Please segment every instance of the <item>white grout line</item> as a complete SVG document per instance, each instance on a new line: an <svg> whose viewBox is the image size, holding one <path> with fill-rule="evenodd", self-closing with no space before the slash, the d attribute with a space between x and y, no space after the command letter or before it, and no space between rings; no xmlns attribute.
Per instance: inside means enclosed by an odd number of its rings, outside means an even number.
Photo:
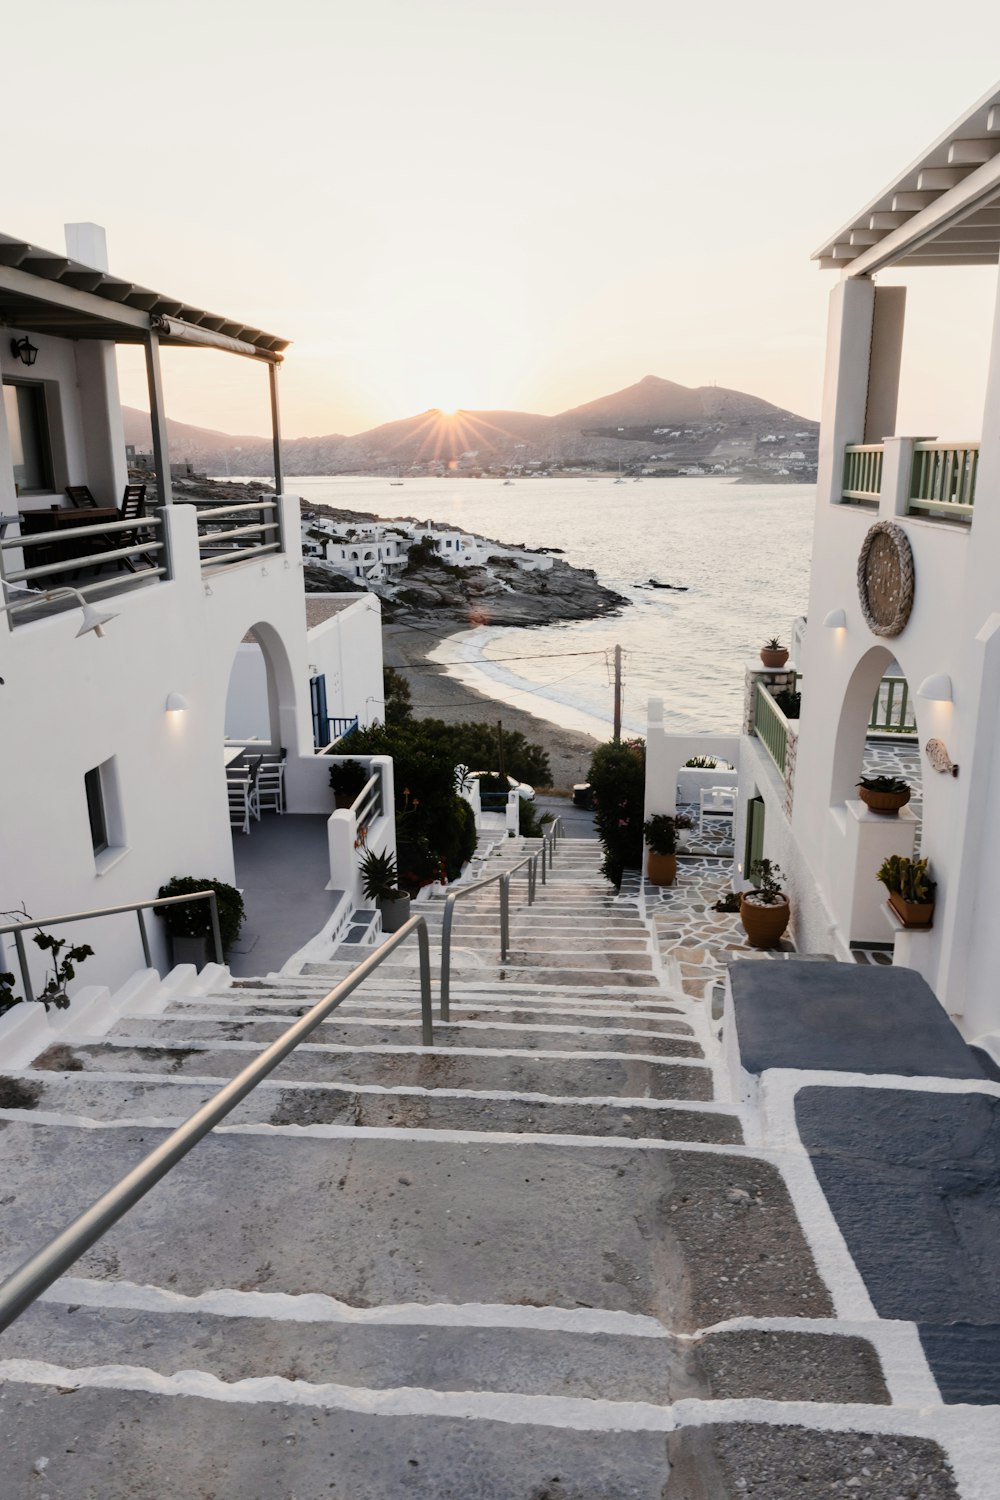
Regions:
<svg viewBox="0 0 1000 1500"><path fill-rule="evenodd" d="M661 1339L670 1337L660 1322L653 1317L620 1311L577 1307L568 1308L486 1303L403 1303L360 1308L321 1293L294 1294L217 1289L190 1296L159 1287L125 1282L107 1282L68 1276L57 1281L39 1300L98 1308L113 1307L152 1312L183 1313L315 1323L346 1323L362 1325L518 1329L558 1333L594 1334Z"/></svg>
<svg viewBox="0 0 1000 1500"><path fill-rule="evenodd" d="M204 1372L187 1370L167 1377L142 1367L107 1365L72 1368L41 1361L14 1359L0 1362L0 1378L16 1383L72 1389L131 1391L240 1404L280 1404L284 1407L323 1408L376 1416L444 1418L491 1421L520 1426L543 1426L569 1431L670 1433L701 1426L750 1423L800 1427L810 1432L876 1434L937 1440L951 1460L964 1500L996 1500L996 1472L1000 1466L1000 1408L961 1406L934 1409L839 1403L781 1402L761 1399L681 1400L670 1408L647 1403L488 1392L447 1392L410 1387L374 1390L335 1383L314 1383L269 1376L226 1382Z"/></svg>

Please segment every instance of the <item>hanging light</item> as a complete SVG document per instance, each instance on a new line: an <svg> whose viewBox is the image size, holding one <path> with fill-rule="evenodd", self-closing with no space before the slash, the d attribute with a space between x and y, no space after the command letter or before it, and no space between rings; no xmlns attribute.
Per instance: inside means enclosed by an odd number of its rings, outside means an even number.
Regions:
<svg viewBox="0 0 1000 1500"><path fill-rule="evenodd" d="M26 366L34 366L37 357L38 351L37 346L33 345L27 335L11 341L11 353Z"/></svg>

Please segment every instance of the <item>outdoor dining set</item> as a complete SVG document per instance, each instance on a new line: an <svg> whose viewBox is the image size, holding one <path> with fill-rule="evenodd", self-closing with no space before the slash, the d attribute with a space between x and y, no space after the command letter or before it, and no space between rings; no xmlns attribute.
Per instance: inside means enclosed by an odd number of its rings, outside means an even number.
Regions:
<svg viewBox="0 0 1000 1500"><path fill-rule="evenodd" d="M262 812L270 810L282 814L285 810L284 792L285 752L283 748L278 752L255 752L251 747L227 745L225 754L230 826L248 835L251 830L251 821L261 821Z"/></svg>

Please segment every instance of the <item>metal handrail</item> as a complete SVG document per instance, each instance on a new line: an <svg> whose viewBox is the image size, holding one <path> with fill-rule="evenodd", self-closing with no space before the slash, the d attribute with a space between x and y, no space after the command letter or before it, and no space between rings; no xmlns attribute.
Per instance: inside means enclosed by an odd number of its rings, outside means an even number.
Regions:
<svg viewBox="0 0 1000 1500"><path fill-rule="evenodd" d="M209 509L202 508L198 510L197 519L199 523L217 517L226 516L239 512L269 510L274 510L277 503L276 497L272 496L257 501L241 502L229 505L215 506Z"/></svg>
<svg viewBox="0 0 1000 1500"><path fill-rule="evenodd" d="M506 962L509 946L509 893L511 876L528 865L528 903L530 908L536 897L538 864L541 860L542 884L546 883L545 855L548 848L548 863L551 870L559 823L558 816L542 838L541 847L507 870L452 891L446 898L441 938L440 1018L444 1022L450 1021L450 965L451 937L455 907L458 901L475 892L498 882L500 887L500 916L501 962Z"/></svg>
<svg viewBox="0 0 1000 1500"><path fill-rule="evenodd" d="M137 917L146 968L153 968L148 935L142 915L143 911L153 908L202 900L209 900L215 961L220 964L224 961L216 891L210 889L188 894L143 901L38 919L27 919L19 922L0 925L0 937L13 933L21 972L22 983L27 1001L34 1001L34 995L27 963L23 935L24 931L79 921L135 912Z"/></svg>
<svg viewBox="0 0 1000 1500"><path fill-rule="evenodd" d="M0 1285L0 1332L7 1327L43 1292L64 1273L180 1161L349 996L393 950L416 931L419 941L422 1025L422 1046L433 1046L430 955L426 924L421 916L414 916L239 1074L41 1250L27 1260Z"/></svg>

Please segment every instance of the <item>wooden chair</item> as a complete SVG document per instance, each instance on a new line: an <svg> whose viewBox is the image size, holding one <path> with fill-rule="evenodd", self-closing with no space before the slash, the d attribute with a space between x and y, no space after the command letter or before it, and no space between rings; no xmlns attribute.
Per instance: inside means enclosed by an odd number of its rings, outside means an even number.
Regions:
<svg viewBox="0 0 1000 1500"><path fill-rule="evenodd" d="M735 814L737 790L734 786L717 786L702 789L699 795L699 832L704 833L706 819L710 821L714 819L725 819L733 822L735 827Z"/></svg>
<svg viewBox="0 0 1000 1500"><path fill-rule="evenodd" d="M250 799L250 777L246 774L236 775L229 773L227 777L227 787L230 823L233 828L240 828L244 834L249 835L251 810Z"/></svg>
<svg viewBox="0 0 1000 1500"><path fill-rule="evenodd" d="M266 754L262 757L257 779L257 804L259 812L269 807L280 814L284 814L284 790L285 752L281 751L280 755Z"/></svg>
<svg viewBox="0 0 1000 1500"><path fill-rule="evenodd" d="M87 485L70 485L65 487L65 492L74 507L80 509L100 508L97 501Z"/></svg>
<svg viewBox="0 0 1000 1500"><path fill-rule="evenodd" d="M137 521L145 517L146 484L126 484L118 519ZM144 538L142 526L135 529L112 534L114 540L110 539L110 547L115 549L128 545L139 546ZM138 571L137 563L130 556L117 560L133 573ZM146 561L144 556L139 560Z"/></svg>

